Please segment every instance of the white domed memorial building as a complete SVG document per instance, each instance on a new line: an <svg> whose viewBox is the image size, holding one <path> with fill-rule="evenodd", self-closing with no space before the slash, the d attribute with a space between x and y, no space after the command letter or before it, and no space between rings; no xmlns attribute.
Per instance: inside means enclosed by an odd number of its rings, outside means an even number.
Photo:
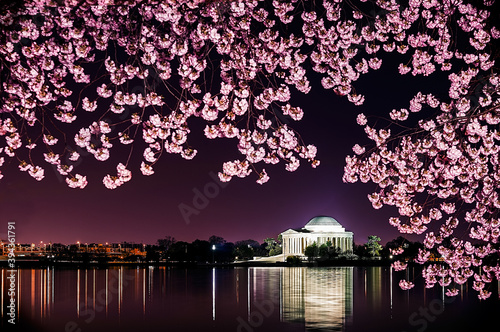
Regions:
<svg viewBox="0 0 500 332"><path fill-rule="evenodd" d="M341 252L353 251L353 233L345 230L334 218L326 216L318 216L311 219L303 228L297 229L289 229L281 233L282 237L282 250L284 259L291 255L304 256L304 251L307 246L311 245L315 242L319 246L330 241L334 248L340 248Z"/></svg>

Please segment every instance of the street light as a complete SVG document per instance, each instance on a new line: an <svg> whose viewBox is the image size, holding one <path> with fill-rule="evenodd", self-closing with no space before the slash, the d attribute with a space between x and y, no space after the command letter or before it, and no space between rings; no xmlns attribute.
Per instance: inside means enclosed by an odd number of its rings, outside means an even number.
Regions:
<svg viewBox="0 0 500 332"><path fill-rule="evenodd" d="M215 263L214 258L214 254L216 247L215 245L212 245L212 256L213 260L212 258L213 263Z"/></svg>

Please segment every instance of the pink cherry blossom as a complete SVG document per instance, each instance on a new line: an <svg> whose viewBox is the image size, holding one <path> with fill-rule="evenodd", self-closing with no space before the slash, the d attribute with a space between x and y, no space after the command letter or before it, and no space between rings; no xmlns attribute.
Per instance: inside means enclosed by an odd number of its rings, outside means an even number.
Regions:
<svg viewBox="0 0 500 332"><path fill-rule="evenodd" d="M408 290L414 287L414 284L412 282L405 280L400 280L399 285L403 290Z"/></svg>
<svg viewBox="0 0 500 332"><path fill-rule="evenodd" d="M407 264L405 263L400 262L402 261L397 261L393 263L392 266L393 267L395 271L401 271L406 269L407 268Z"/></svg>
<svg viewBox="0 0 500 332"><path fill-rule="evenodd" d="M152 166L147 164L143 162L142 161L140 171L141 169L142 174L148 176L154 174L154 171Z"/></svg>
<svg viewBox="0 0 500 332"><path fill-rule="evenodd" d="M75 176L66 178L66 182L70 188L78 188L83 189L88 183L86 177L79 174L75 174Z"/></svg>

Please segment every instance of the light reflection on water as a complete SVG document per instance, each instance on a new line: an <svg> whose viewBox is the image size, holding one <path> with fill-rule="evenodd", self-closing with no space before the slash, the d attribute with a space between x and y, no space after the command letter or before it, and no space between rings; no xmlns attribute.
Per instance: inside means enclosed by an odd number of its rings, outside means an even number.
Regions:
<svg viewBox="0 0 500 332"><path fill-rule="evenodd" d="M138 329L148 331L182 331L207 330L251 332L256 331L388 331L405 329L415 331L422 327L429 327L441 315L442 321L453 315L470 301L466 286L453 308L445 310L428 322L414 315L431 304L444 309L445 300L441 290L427 290L422 287L416 287L411 296L396 285L403 275L397 274L387 267L330 267L326 268L284 267L224 268L190 268L152 267L117 267L101 269L93 268L68 269L48 268L18 269L16 276L16 313L20 323L40 331L134 331ZM7 326L8 284L6 269L1 269L1 304L2 328ZM494 305L499 308L498 299Z"/></svg>
<svg viewBox="0 0 500 332"><path fill-rule="evenodd" d="M352 297L352 284L353 280L352 267L338 268L308 269L297 267L293 267L284 269L282 285L283 320L291 322L304 322L306 329L329 329L335 331L342 331L346 321L350 321L352 317L353 298Z"/></svg>

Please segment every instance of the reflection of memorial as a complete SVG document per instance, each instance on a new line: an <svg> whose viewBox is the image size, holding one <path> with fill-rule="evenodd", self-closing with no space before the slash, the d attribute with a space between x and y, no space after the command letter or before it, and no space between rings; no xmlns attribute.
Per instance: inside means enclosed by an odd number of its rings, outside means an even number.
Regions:
<svg viewBox="0 0 500 332"><path fill-rule="evenodd" d="M319 269L313 268L298 268L287 268L283 270L282 287L282 317L284 321L293 322L304 322L307 329L315 330L319 329L339 331L343 330L344 325L352 319L353 298L352 294L353 280L353 267L323 268Z"/></svg>
<svg viewBox="0 0 500 332"><path fill-rule="evenodd" d="M383 295L382 272L382 267L371 267L364 270L364 289L366 306L367 305L374 308L378 308L382 307ZM392 285L390 285L390 289L392 290ZM392 282L392 278L391 276L390 282ZM391 298L392 300L392 293Z"/></svg>

